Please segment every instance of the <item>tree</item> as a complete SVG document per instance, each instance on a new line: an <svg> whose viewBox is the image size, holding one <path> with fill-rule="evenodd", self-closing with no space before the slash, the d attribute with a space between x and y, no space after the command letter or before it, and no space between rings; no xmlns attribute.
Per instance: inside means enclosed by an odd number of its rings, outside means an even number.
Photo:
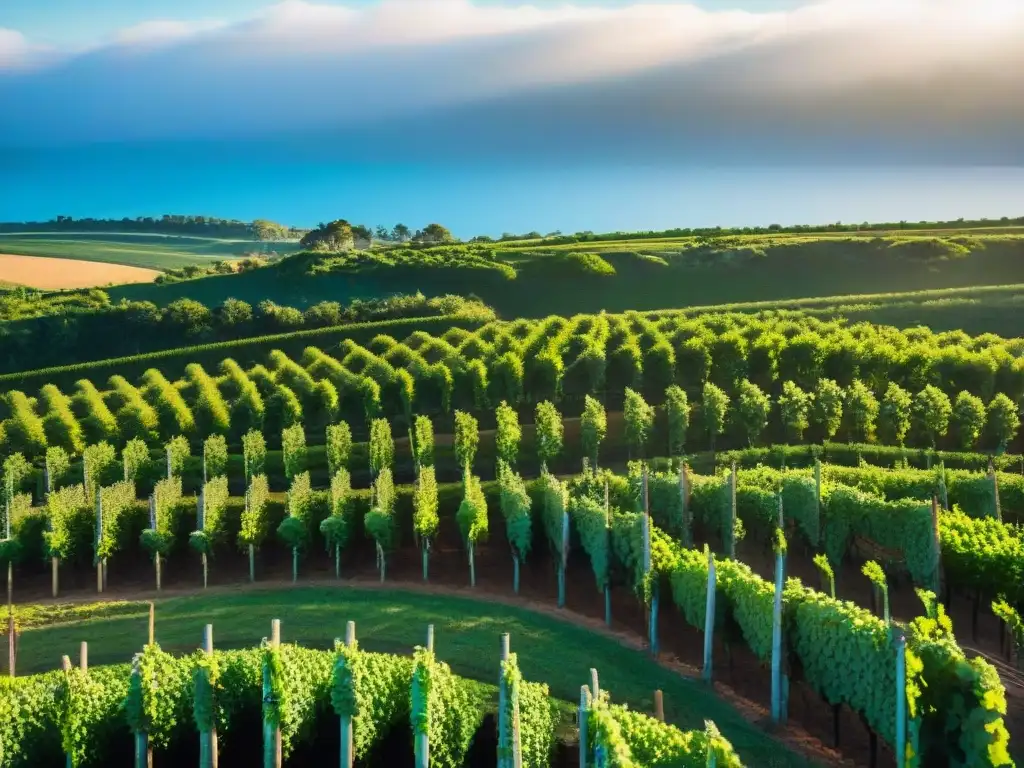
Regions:
<svg viewBox="0 0 1024 768"><path fill-rule="evenodd" d="M252 222L252 230L256 238L262 241L274 241L288 238L289 231L287 227L272 221L261 219L257 219Z"/></svg>
<svg viewBox="0 0 1024 768"><path fill-rule="evenodd" d="M354 245L353 227L345 220L335 220L325 224L321 223L317 228L307 233L300 239L300 246L305 249L324 251L339 251L352 249Z"/></svg>
<svg viewBox="0 0 1024 768"><path fill-rule="evenodd" d="M211 328L212 313L205 305L193 299L183 298L169 303L164 311L163 320L171 329L173 333L191 337L199 337Z"/></svg>
<svg viewBox="0 0 1024 768"><path fill-rule="evenodd" d="M624 418L626 438L630 455L635 450L638 455L643 457L646 444L654 422L654 410L639 393L629 388L625 388Z"/></svg>
<svg viewBox="0 0 1024 768"><path fill-rule="evenodd" d="M689 421L689 405L686 393L683 389L676 385L670 385L665 392L665 403L667 426L669 455L673 457L681 456L684 452Z"/></svg>
<svg viewBox="0 0 1024 768"><path fill-rule="evenodd" d="M225 330L235 330L250 323L253 318L253 308L248 302L228 297L216 311L215 318L218 325Z"/></svg>
<svg viewBox="0 0 1024 768"><path fill-rule="evenodd" d="M995 396L989 404L987 411L987 431L996 448L1000 453L1004 452L1019 430L1021 422L1018 406L1006 395L1001 393Z"/></svg>
<svg viewBox="0 0 1024 768"><path fill-rule="evenodd" d="M392 238L392 232L384 225L377 225L374 229L374 237L380 241L390 241Z"/></svg>
<svg viewBox="0 0 1024 768"><path fill-rule="evenodd" d="M518 413L503 400L496 410L496 450L499 461L504 462L510 469L516 466L520 441L522 432L520 427Z"/></svg>
<svg viewBox="0 0 1024 768"><path fill-rule="evenodd" d="M355 248L362 250L369 248L372 244L373 237L373 233L371 229L363 225L353 225L351 228Z"/></svg>
<svg viewBox="0 0 1024 768"><path fill-rule="evenodd" d="M878 425L883 441L903 445L911 426L912 400L911 394L894 382L890 382L880 404Z"/></svg>
<svg viewBox="0 0 1024 768"><path fill-rule="evenodd" d="M322 301L307 308L303 313L303 324L309 327L329 327L342 324L343 320L342 311L340 303L332 301Z"/></svg>
<svg viewBox="0 0 1024 768"><path fill-rule="evenodd" d="M871 391L859 380L854 380L847 390L844 408L849 427L848 433L852 441L859 442L871 442L874 437L879 411L879 403Z"/></svg>
<svg viewBox="0 0 1024 768"><path fill-rule="evenodd" d="M455 239L447 228L437 223L431 223L415 234L413 239L417 242L436 244L449 243L454 241Z"/></svg>
<svg viewBox="0 0 1024 768"><path fill-rule="evenodd" d="M913 403L913 414L916 425L922 436L927 440L930 447L935 448L939 438L947 433L952 412L952 406L948 397L943 391L932 385L928 385L914 396Z"/></svg>
<svg viewBox="0 0 1024 768"><path fill-rule="evenodd" d="M394 460L395 447L390 424L387 419L379 418L371 421L369 453L371 474L376 478L384 469L390 469Z"/></svg>
<svg viewBox="0 0 1024 768"><path fill-rule="evenodd" d="M814 397L814 416L816 424L820 428L825 440L831 440L838 431L842 423L843 407L843 390L833 379L823 379L819 381Z"/></svg>
<svg viewBox="0 0 1024 768"><path fill-rule="evenodd" d="M599 447L605 436L607 429L607 423L605 410L601 403L589 395L586 395L584 408L580 421L582 447L585 455L595 468L598 464Z"/></svg>
<svg viewBox="0 0 1024 768"><path fill-rule="evenodd" d="M709 438L711 449L713 453L716 439L725 431L726 419L729 403L729 398L722 389L710 382L706 382L702 390L701 415L704 429Z"/></svg>
<svg viewBox="0 0 1024 768"><path fill-rule="evenodd" d="M392 230L390 239L396 242L403 243L411 239L412 233L411 229L405 225L400 223L395 225Z"/></svg>
<svg viewBox="0 0 1024 768"><path fill-rule="evenodd" d="M954 432L961 448L965 450L971 450L976 446L985 426L986 410L982 400L968 391L961 391L958 395L953 406L951 418Z"/></svg>
<svg viewBox="0 0 1024 768"><path fill-rule="evenodd" d="M537 404L535 418L536 440L536 448L542 471L546 471L547 463L561 452L563 441L563 425L561 416L553 404L547 400Z"/></svg>
<svg viewBox="0 0 1024 768"><path fill-rule="evenodd" d="M433 425L429 417L420 415L415 418L414 427L414 457L418 467L432 467L434 462L434 436Z"/></svg>
<svg viewBox="0 0 1024 768"><path fill-rule="evenodd" d="M479 442L479 428L477 420L471 414L456 410L455 417L454 449L457 460L464 473L471 472Z"/></svg>
<svg viewBox="0 0 1024 768"><path fill-rule="evenodd" d="M767 425L771 407L770 398L755 384L746 379L739 381L738 394L733 412L733 418L746 437L749 445L753 446L757 441Z"/></svg>
<svg viewBox="0 0 1024 768"><path fill-rule="evenodd" d="M784 381L779 399L780 418L787 437L795 442L802 442L806 431L809 426L809 416L813 401L813 396L803 390L793 381Z"/></svg>

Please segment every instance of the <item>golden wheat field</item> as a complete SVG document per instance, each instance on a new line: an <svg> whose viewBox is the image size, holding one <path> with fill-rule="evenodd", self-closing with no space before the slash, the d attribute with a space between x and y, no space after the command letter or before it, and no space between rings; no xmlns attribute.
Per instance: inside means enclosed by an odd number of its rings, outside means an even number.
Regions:
<svg viewBox="0 0 1024 768"><path fill-rule="evenodd" d="M0 282L49 290L93 287L116 284L152 282L160 273L156 270L124 265L47 257L0 254Z"/></svg>

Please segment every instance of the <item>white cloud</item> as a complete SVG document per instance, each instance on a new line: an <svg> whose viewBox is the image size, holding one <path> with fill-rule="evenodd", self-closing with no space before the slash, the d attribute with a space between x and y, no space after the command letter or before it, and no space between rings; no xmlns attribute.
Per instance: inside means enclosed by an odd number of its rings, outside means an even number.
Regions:
<svg viewBox="0 0 1024 768"><path fill-rule="evenodd" d="M7 69L16 69L29 66L40 51L29 43L22 34L17 31L0 27L0 71Z"/></svg>
<svg viewBox="0 0 1024 768"><path fill-rule="evenodd" d="M286 0L238 23L155 20L126 30L86 53L40 63L36 72L7 79L23 85L22 94L53 95L40 109L0 116L0 132L27 140L45 136L86 140L251 135L339 128L370 120L414 119L416 114L541 93L560 87L560 99L607 99L606 110L571 128L583 134L620 121L657 124L685 118L711 134L761 120L766 109L811 116L807 129L828 136L834 116L840 126L862 121L906 127L910 115L935 131L948 130L921 117L966 114L981 127L988 120L1007 120L1024 107L1010 95L1024 91L1024 0L819 0L785 12L708 11L686 3L637 4L603 9L584 4L476 5L469 0L385 0L375 5L345 6ZM16 33L0 31L0 69L33 63L29 43ZM548 117L539 109L523 127L541 137L548 128ZM138 51L130 68L118 60L122 50ZM616 107L637 95L634 113ZM60 118L73 108L74 121Z"/></svg>

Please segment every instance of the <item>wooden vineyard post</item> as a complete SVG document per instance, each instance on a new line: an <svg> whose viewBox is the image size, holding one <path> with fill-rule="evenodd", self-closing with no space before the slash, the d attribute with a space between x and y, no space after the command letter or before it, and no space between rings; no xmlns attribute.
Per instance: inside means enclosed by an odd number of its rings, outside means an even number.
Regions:
<svg viewBox="0 0 1024 768"><path fill-rule="evenodd" d="M218 768L218 742L215 721L211 726L210 731L200 732L200 768ZM208 658L213 656L213 624L207 624L204 629L203 644L203 652ZM208 685L212 686L212 681L208 681ZM202 674L208 674L205 670Z"/></svg>
<svg viewBox="0 0 1024 768"><path fill-rule="evenodd" d="M51 571L52 593L52 597L57 598L59 591L59 560L55 557L51 557Z"/></svg>
<svg viewBox="0 0 1024 768"><path fill-rule="evenodd" d="M932 503L932 513L931 517L934 553L933 568L933 581L932 588L936 595L942 595L941 539L940 535L939 510L939 505L937 497L933 496Z"/></svg>
<svg viewBox="0 0 1024 768"><path fill-rule="evenodd" d="M154 560L156 589L158 592L162 591L162 562L161 555L158 548L154 552ZM155 494L151 494L149 498L150 514L150 529L156 531L157 522L156 517L156 503Z"/></svg>
<svg viewBox="0 0 1024 768"><path fill-rule="evenodd" d="M198 523L197 530L202 531L205 525L205 485L200 491L198 497L198 506L197 511ZM206 589L208 585L208 561L207 554L204 550L201 554L201 558L203 573L203 588ZM205 473L205 451L204 453L204 475Z"/></svg>
<svg viewBox="0 0 1024 768"><path fill-rule="evenodd" d="M588 764L587 758L588 746L588 724L589 702L590 696L588 686L582 685L580 692L580 701L577 714L579 735L579 764L580 768L587 768Z"/></svg>
<svg viewBox="0 0 1024 768"><path fill-rule="evenodd" d="M816 530L821 531L821 462L819 458L815 458L814 472L816 520Z"/></svg>
<svg viewBox="0 0 1024 768"><path fill-rule="evenodd" d="M65 655L62 658L62 670L65 674L65 679L69 678L72 668L72 664L69 656ZM69 753L66 753L66 760L65 762L66 768L74 768L74 759L73 755Z"/></svg>
<svg viewBox="0 0 1024 768"><path fill-rule="evenodd" d="M354 758L353 724L351 715L343 715L340 719L340 768L353 768ZM348 621L346 627L345 646L350 649L355 648L355 621Z"/></svg>
<svg viewBox="0 0 1024 768"><path fill-rule="evenodd" d="M148 733L144 730L136 730L134 733L134 743L135 747L134 758L134 768L152 768L152 751L150 747ZM137 679L141 677L141 654L137 654L133 661L131 676Z"/></svg>
<svg viewBox="0 0 1024 768"><path fill-rule="evenodd" d="M661 722L664 722L665 718L663 692L659 689L654 692L654 717Z"/></svg>
<svg viewBox="0 0 1024 768"><path fill-rule="evenodd" d="M80 645L80 669L85 674L88 670L88 644L86 641L82 641Z"/></svg>
<svg viewBox="0 0 1024 768"><path fill-rule="evenodd" d="M679 481L679 486L682 515L682 542L683 546L688 548L693 546L692 529L692 522L690 518L689 501L689 480L687 467L685 461L680 464Z"/></svg>
<svg viewBox="0 0 1024 768"><path fill-rule="evenodd" d="M510 660L510 635L504 632L501 636L501 666L499 676L499 719L498 768L521 768L522 758L520 741L518 689L509 689L503 665Z"/></svg>
<svg viewBox="0 0 1024 768"><path fill-rule="evenodd" d="M993 488L993 493L994 499L993 503L994 509L994 515L997 520L1002 521L1000 497L999 496L999 485L996 471L994 466L994 462L990 462L990 472Z"/></svg>
<svg viewBox="0 0 1024 768"><path fill-rule="evenodd" d="M944 465L944 461L940 461L940 470L938 487L939 489L939 499L941 502L942 508L948 510L949 508L948 492L946 484L946 474Z"/></svg>
<svg viewBox="0 0 1024 768"><path fill-rule="evenodd" d="M716 587L716 568L713 553L706 547L708 559L708 578L706 594L706 611L704 641L703 680L707 683L711 683L712 677L712 666L713 638L715 619Z"/></svg>
<svg viewBox="0 0 1024 768"><path fill-rule="evenodd" d="M415 732L414 750L415 762L416 768L429 768L430 762L430 756L429 735L425 728ZM434 625L430 624L427 629L427 636L426 649L432 656L434 648ZM429 710L429 704L426 705Z"/></svg>
<svg viewBox="0 0 1024 768"><path fill-rule="evenodd" d="M169 480L172 476L172 463L170 443L165 448L166 456L166 476Z"/></svg>
<svg viewBox="0 0 1024 768"><path fill-rule="evenodd" d="M426 647L429 652L432 653L434 652L434 637L435 633L433 624L429 624L427 628L427 643Z"/></svg>
<svg viewBox="0 0 1024 768"><path fill-rule="evenodd" d="M560 560L558 574L558 608L564 608L566 600L566 574L569 545L569 518L567 509L563 511Z"/></svg>
<svg viewBox="0 0 1024 768"><path fill-rule="evenodd" d="M782 667L782 654L783 650L782 635L782 618L785 560L785 555L780 546L776 552L775 587L773 610L771 673L771 715L773 723L780 724L786 720L786 682ZM778 496L778 520L780 535L784 529L781 492Z"/></svg>
<svg viewBox="0 0 1024 768"><path fill-rule="evenodd" d="M97 592L102 594L104 585L102 559L99 554L102 541L102 494L100 489L97 489L95 503L96 525L96 536L95 540L96 552L97 584Z"/></svg>
<svg viewBox="0 0 1024 768"><path fill-rule="evenodd" d="M650 590L650 602L648 610L648 635L650 652L656 656L658 651L657 632L658 598L658 585L654 582L652 574L651 551L651 538L650 529L651 523L649 515L645 512L641 518L643 546L643 568L645 584Z"/></svg>
<svg viewBox="0 0 1024 768"><path fill-rule="evenodd" d="M10 602L8 608L8 668L10 677L15 677L16 647L17 641L13 606Z"/></svg>
<svg viewBox="0 0 1024 768"><path fill-rule="evenodd" d="M898 632L896 638L896 718L895 729L896 735L895 752L897 768L905 768L906 762L907 722L906 699L906 638L902 632Z"/></svg>
<svg viewBox="0 0 1024 768"><path fill-rule="evenodd" d="M148 645L155 645L155 604L151 601L149 605L148 632Z"/></svg>
<svg viewBox="0 0 1024 768"><path fill-rule="evenodd" d="M725 542L726 556L731 559L735 559L736 554L735 547L735 530L737 515L737 473L736 462L732 461L729 485L729 506L728 529L725 533Z"/></svg>
<svg viewBox="0 0 1024 768"><path fill-rule="evenodd" d="M255 579L255 571L254 546L251 542L248 546L249 574L250 583L254 583ZM251 484L246 489L244 499L246 517L248 516L250 501Z"/></svg>
<svg viewBox="0 0 1024 768"><path fill-rule="evenodd" d="M605 519L605 530L607 551L611 552L610 503L610 494L608 481L606 479L605 484L605 499L604 503ZM604 588L605 612L605 621L607 626L611 626L611 619L612 613L610 591L610 580L606 572Z"/></svg>
<svg viewBox="0 0 1024 768"><path fill-rule="evenodd" d="M270 668L264 663L263 674L263 700L265 707L263 730L264 768L281 768L282 760L282 749L280 723L268 721L265 705L273 703L273 697ZM270 647L276 649L280 647L280 619L273 619Z"/></svg>

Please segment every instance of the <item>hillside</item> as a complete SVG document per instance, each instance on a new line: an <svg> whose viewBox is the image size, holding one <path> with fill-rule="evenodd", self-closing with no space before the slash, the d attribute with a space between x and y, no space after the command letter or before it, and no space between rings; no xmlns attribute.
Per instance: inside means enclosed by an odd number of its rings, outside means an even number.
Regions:
<svg viewBox="0 0 1024 768"><path fill-rule="evenodd" d="M664 240L581 243L541 247L535 243L456 246L362 254L356 257L305 252L267 268L167 285L120 286L111 290L112 299L145 300L162 306L185 296L214 307L230 297L255 302L266 299L302 308L326 299L344 301L420 291L429 296L472 293L506 317L536 317L598 311L653 310L689 306L1013 284L1024 282L1024 237L1019 235L885 236L831 235L753 235L709 239L693 237Z"/></svg>

